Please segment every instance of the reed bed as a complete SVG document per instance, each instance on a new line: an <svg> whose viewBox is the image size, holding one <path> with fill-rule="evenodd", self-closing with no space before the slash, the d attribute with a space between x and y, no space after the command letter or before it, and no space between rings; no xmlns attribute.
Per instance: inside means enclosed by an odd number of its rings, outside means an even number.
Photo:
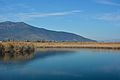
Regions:
<svg viewBox="0 0 120 80"><path fill-rule="evenodd" d="M43 42L45 43L39 42L34 42L34 45L38 48L87 48L100 49L119 49L120 51L120 43L116 42L105 42L107 43L103 42Z"/></svg>
<svg viewBox="0 0 120 80"><path fill-rule="evenodd" d="M6 53L11 55L18 54L22 54L25 55L23 54L34 52L35 48L33 44L29 42L30 43L22 42L4 42L0 43L0 55L5 55Z"/></svg>
<svg viewBox="0 0 120 80"><path fill-rule="evenodd" d="M5 55L5 53L8 53L12 55L17 54L24 54L34 52L35 48L85 48L100 49L115 49L120 50L120 43L113 43L109 42L111 43L99 42L1 42L0 45L0 55Z"/></svg>

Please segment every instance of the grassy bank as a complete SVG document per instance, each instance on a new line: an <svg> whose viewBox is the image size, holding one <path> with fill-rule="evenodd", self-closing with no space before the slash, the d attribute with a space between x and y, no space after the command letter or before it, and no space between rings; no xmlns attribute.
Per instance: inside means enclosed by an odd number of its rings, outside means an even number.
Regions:
<svg viewBox="0 0 120 80"><path fill-rule="evenodd" d="M7 52L7 54L9 53L11 55L16 54L20 54L24 55L24 54L33 52L35 49L36 48L87 48L91 49L89 48L96 49L116 49L120 50L120 43L110 43L96 42L1 42L0 45L0 55L5 55Z"/></svg>
<svg viewBox="0 0 120 80"><path fill-rule="evenodd" d="M1 42L0 45L0 55L4 55L8 54L12 55L19 54L23 54L24 56L24 54L33 52L34 50L35 49L33 44L32 43L20 42Z"/></svg>
<svg viewBox="0 0 120 80"><path fill-rule="evenodd" d="M34 42L33 44L38 48L87 48L100 49L120 49L120 43L116 43L108 42L110 43L98 42L43 42L45 43L41 42Z"/></svg>

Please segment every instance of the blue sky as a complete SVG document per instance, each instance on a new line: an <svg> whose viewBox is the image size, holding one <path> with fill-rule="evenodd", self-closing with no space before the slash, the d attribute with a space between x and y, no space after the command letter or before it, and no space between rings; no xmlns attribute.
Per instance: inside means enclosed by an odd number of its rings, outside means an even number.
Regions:
<svg viewBox="0 0 120 80"><path fill-rule="evenodd" d="M49 30L65 31L75 33L85 37L97 40L103 40L116 39L120 39L120 0L0 0L0 22L7 21L25 22L34 26L42 28L51 29Z"/></svg>

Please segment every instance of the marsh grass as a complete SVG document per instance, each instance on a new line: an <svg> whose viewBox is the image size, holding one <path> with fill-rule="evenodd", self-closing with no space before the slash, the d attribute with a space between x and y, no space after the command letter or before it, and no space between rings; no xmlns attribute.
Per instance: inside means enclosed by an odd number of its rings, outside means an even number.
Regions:
<svg viewBox="0 0 120 80"><path fill-rule="evenodd" d="M85 48L100 49L119 49L120 51L120 43L113 43L109 42L111 43L99 42L1 42L0 45L0 55L5 55L7 53L12 56L12 55L16 54L20 54L25 55L23 54L34 52L35 48Z"/></svg>
<svg viewBox="0 0 120 80"><path fill-rule="evenodd" d="M34 42L34 45L38 48L87 48L100 49L120 49L120 43L112 42L107 43L103 42L46 42L44 43L40 42Z"/></svg>
<svg viewBox="0 0 120 80"><path fill-rule="evenodd" d="M12 56L16 54L23 54L23 55L27 53L30 54L28 53L34 52L35 49L33 44L29 42L30 43L22 42L4 42L0 43L0 55L3 55L8 54Z"/></svg>

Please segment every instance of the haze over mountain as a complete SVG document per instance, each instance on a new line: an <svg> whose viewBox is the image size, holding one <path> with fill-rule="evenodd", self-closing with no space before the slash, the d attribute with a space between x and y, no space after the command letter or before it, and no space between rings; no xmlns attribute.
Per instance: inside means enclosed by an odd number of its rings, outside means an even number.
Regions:
<svg viewBox="0 0 120 80"><path fill-rule="evenodd" d="M23 22L15 22L7 21L5 22L1 22L0 25L0 40L6 40L10 39L15 40L28 40L32 41L41 40L47 40L62 41L78 41L89 42L93 42L96 40L92 40L87 38L82 37L82 36L71 33L65 32L55 31L49 30L42 28L35 27L30 25Z"/></svg>
<svg viewBox="0 0 120 80"><path fill-rule="evenodd" d="M111 39L109 40L103 40L103 42L120 42L120 39Z"/></svg>

